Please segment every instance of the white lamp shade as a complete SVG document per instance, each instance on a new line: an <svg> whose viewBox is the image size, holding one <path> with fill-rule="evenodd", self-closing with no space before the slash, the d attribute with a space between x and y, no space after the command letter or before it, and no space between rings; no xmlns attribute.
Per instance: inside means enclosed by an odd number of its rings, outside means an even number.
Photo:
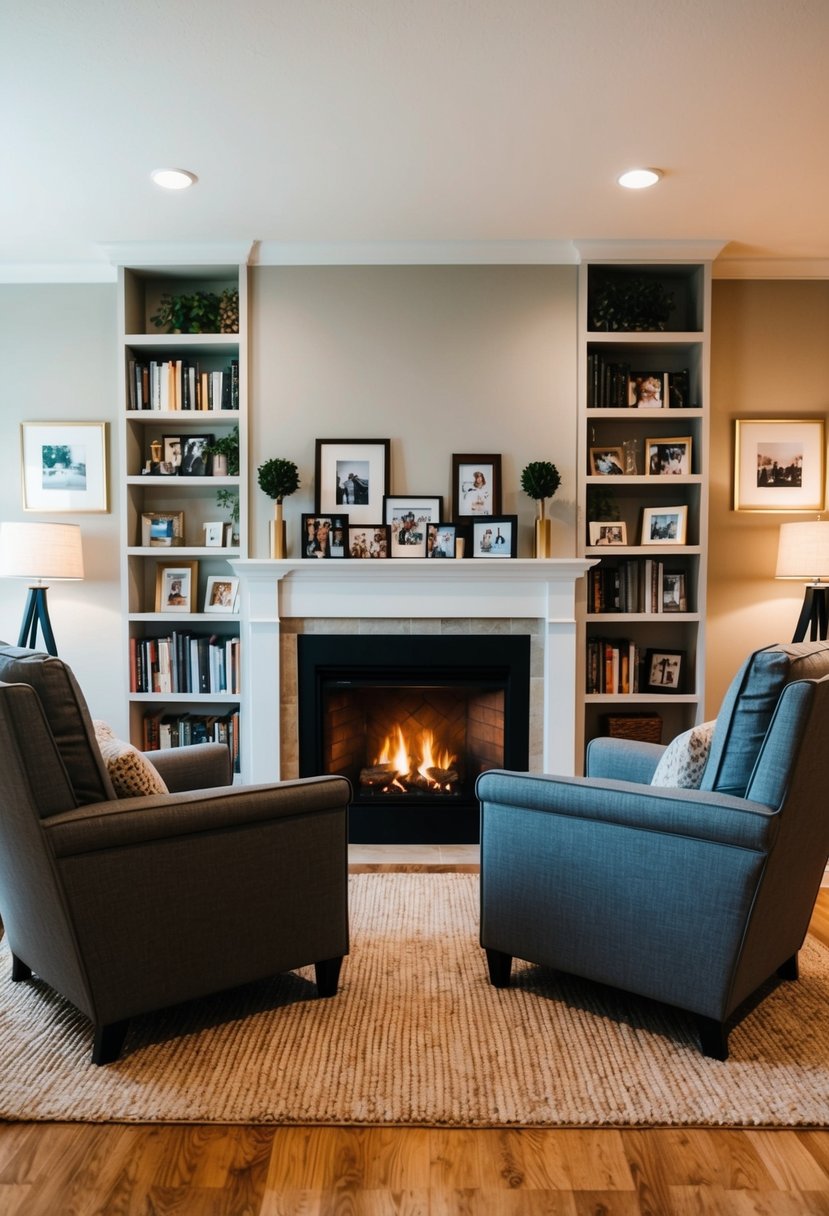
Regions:
<svg viewBox="0 0 829 1216"><path fill-rule="evenodd" d="M785 523L780 528L777 564L775 577L796 579L807 582L823 579L829 581L829 521Z"/></svg>
<svg viewBox="0 0 829 1216"><path fill-rule="evenodd" d="M81 530L79 525L26 522L2 522L0 526L0 577L18 577L42 580L69 579L83 579L84 575Z"/></svg>

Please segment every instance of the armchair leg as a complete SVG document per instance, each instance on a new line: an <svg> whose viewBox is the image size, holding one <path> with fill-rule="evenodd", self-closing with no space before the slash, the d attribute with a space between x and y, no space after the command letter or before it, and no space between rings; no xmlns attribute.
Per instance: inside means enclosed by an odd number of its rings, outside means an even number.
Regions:
<svg viewBox="0 0 829 1216"><path fill-rule="evenodd" d="M777 976L783 980L796 981L799 977L799 973L798 956L796 952L777 969Z"/></svg>
<svg viewBox="0 0 829 1216"><path fill-rule="evenodd" d="M12 972L11 977L13 982L25 981L31 978L32 974L31 968L16 956L12 953Z"/></svg>
<svg viewBox="0 0 829 1216"><path fill-rule="evenodd" d="M325 960L315 963L315 974L319 997L331 997L336 995L343 956Z"/></svg>
<svg viewBox="0 0 829 1216"><path fill-rule="evenodd" d="M724 1023L702 1016L697 1016L697 1022L702 1051L704 1055L710 1058L725 1061L728 1057L728 1032Z"/></svg>
<svg viewBox="0 0 829 1216"><path fill-rule="evenodd" d="M119 1056L128 1029L129 1019L102 1025L96 1025L92 1057L92 1062L97 1065L104 1065L114 1062Z"/></svg>
<svg viewBox="0 0 829 1216"><path fill-rule="evenodd" d="M490 981L492 985L498 988L504 988L509 986L512 961L512 956L497 950L486 948L486 954Z"/></svg>

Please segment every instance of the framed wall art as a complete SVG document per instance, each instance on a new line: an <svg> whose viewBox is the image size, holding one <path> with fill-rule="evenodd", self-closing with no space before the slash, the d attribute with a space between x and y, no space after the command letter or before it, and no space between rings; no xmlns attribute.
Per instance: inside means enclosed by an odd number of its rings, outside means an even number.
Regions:
<svg viewBox="0 0 829 1216"><path fill-rule="evenodd" d="M684 651L659 648L647 650L645 657L643 679L644 691L656 693L677 693L683 691L684 684L686 655Z"/></svg>
<svg viewBox="0 0 829 1216"><path fill-rule="evenodd" d="M33 422L21 424L21 456L23 508L28 511L64 513L102 513L108 511L106 467L106 422Z"/></svg>
<svg viewBox="0 0 829 1216"><path fill-rule="evenodd" d="M383 505L384 520L390 527L390 553L393 558L409 558L427 557L427 524L440 522L443 508L443 499L442 495L432 496L409 495L405 496L386 496Z"/></svg>
<svg viewBox="0 0 829 1216"><path fill-rule="evenodd" d="M824 510L826 493L825 454L826 450L825 419L735 419L734 509L738 511L779 512L812 512Z"/></svg>
<svg viewBox="0 0 829 1216"><path fill-rule="evenodd" d="M452 454L453 516L457 519L499 515L501 511L501 454L482 455L468 454Z"/></svg>
<svg viewBox="0 0 829 1216"><path fill-rule="evenodd" d="M517 554L518 515L493 517L483 521L475 520L472 526L472 557L484 559L515 558Z"/></svg>
<svg viewBox="0 0 829 1216"><path fill-rule="evenodd" d="M315 510L318 515L329 515L339 511L347 513L351 524L368 524L381 517L384 497L389 494L390 466L390 439L317 439L315 457Z"/></svg>
<svg viewBox="0 0 829 1216"><path fill-rule="evenodd" d="M158 563L156 570L155 611L159 613L190 613L195 611L199 561L192 560L175 563Z"/></svg>

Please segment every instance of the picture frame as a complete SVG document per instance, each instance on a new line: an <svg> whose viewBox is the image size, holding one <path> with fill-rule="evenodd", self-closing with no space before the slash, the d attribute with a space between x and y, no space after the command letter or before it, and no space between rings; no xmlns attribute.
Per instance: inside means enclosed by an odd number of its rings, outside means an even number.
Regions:
<svg viewBox="0 0 829 1216"><path fill-rule="evenodd" d="M472 525L472 557L476 559L492 559L515 558L517 553L518 515L502 515L481 520L475 519Z"/></svg>
<svg viewBox="0 0 829 1216"><path fill-rule="evenodd" d="M188 431L181 435L166 435L162 436L164 464L168 467L163 471L168 474L190 477L209 477L210 459L207 450L213 445L215 438L214 434L200 433L192 433Z"/></svg>
<svg viewBox="0 0 829 1216"><path fill-rule="evenodd" d="M412 495L394 496L386 495L383 502L383 518L390 528L390 556L396 559L410 559L427 556L427 524L440 522L443 511L443 497L439 495Z"/></svg>
<svg viewBox="0 0 829 1216"><path fill-rule="evenodd" d="M624 475L624 452L622 446L608 445L601 447L590 447L589 451L590 465L590 474L596 476L615 476Z"/></svg>
<svg viewBox="0 0 829 1216"><path fill-rule="evenodd" d="M687 606L686 575L684 571L664 571L662 578L662 595L661 612L666 613L682 613L687 612Z"/></svg>
<svg viewBox="0 0 829 1216"><path fill-rule="evenodd" d="M197 560L188 560L174 563L158 562L156 569L155 613L192 613L195 609L199 564Z"/></svg>
<svg viewBox="0 0 829 1216"><path fill-rule="evenodd" d="M643 507L641 545L654 545L659 546L686 545L688 507L686 503L676 506Z"/></svg>
<svg viewBox="0 0 829 1216"><path fill-rule="evenodd" d="M666 648L655 648L646 650L642 679L642 687L645 692L664 694L677 694L684 690L685 685L686 651Z"/></svg>
<svg viewBox="0 0 829 1216"><path fill-rule="evenodd" d="M755 418L735 420L733 507L735 511L776 512L820 512L825 509L826 491L826 438L824 418L806 419Z"/></svg>
<svg viewBox="0 0 829 1216"><path fill-rule="evenodd" d="M206 582L203 612L208 613L232 614L238 612L239 578L235 576L223 575L212 575L207 578Z"/></svg>
<svg viewBox="0 0 829 1216"><path fill-rule="evenodd" d="M458 526L453 522L441 522L437 523L430 523L427 528L427 559L455 559L457 554L457 548Z"/></svg>
<svg viewBox="0 0 829 1216"><path fill-rule="evenodd" d="M141 546L145 548L168 547L183 545L185 529L184 525L185 517L183 511L174 511L158 512L148 511L141 514Z"/></svg>
<svg viewBox="0 0 829 1216"><path fill-rule="evenodd" d="M23 510L44 513L106 513L108 509L107 478L107 424L103 422L27 422L20 425L22 493Z"/></svg>
<svg viewBox="0 0 829 1216"><path fill-rule="evenodd" d="M349 516L341 514L314 513L302 513L301 520L301 557L311 559L342 559L348 557Z"/></svg>
<svg viewBox="0 0 829 1216"><path fill-rule="evenodd" d="M589 526L589 546L622 546L627 545L627 530L625 521L590 521Z"/></svg>
<svg viewBox="0 0 829 1216"><path fill-rule="evenodd" d="M319 517L345 512L351 524L370 524L381 516L384 498L390 493L390 439L316 439L315 444L315 512Z"/></svg>
<svg viewBox="0 0 829 1216"><path fill-rule="evenodd" d="M693 436L689 436L649 438L645 438L645 471L648 476L661 477L668 477L676 475L689 475L692 471Z"/></svg>
<svg viewBox="0 0 829 1216"><path fill-rule="evenodd" d="M500 515L502 507L501 454L452 454L453 516L456 520L495 516Z"/></svg>
<svg viewBox="0 0 829 1216"><path fill-rule="evenodd" d="M389 558L390 540L390 529L388 525L372 523L365 525L357 525L349 524L348 533L348 542L349 558L354 559L385 559Z"/></svg>
<svg viewBox="0 0 829 1216"><path fill-rule="evenodd" d="M209 521L203 524L204 540L205 547L224 547L226 527L225 521Z"/></svg>
<svg viewBox="0 0 829 1216"><path fill-rule="evenodd" d="M661 371L649 371L631 371L627 381L628 395L628 407L639 409L663 409L668 407L669 397L669 378L668 373Z"/></svg>

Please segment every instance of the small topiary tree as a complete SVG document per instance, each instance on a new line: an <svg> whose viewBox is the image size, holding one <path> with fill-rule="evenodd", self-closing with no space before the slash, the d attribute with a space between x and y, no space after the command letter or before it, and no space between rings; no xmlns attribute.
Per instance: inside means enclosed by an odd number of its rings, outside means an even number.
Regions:
<svg viewBox="0 0 829 1216"><path fill-rule="evenodd" d="M538 503L538 518L543 519L545 515L545 500L554 496L561 483L561 478L556 466L548 461L535 461L527 465L521 473L521 487L528 496Z"/></svg>
<svg viewBox="0 0 829 1216"><path fill-rule="evenodd" d="M284 498L294 493L301 486L296 463L289 460L280 458L271 458L258 467L258 482L261 489L278 504L282 504Z"/></svg>

